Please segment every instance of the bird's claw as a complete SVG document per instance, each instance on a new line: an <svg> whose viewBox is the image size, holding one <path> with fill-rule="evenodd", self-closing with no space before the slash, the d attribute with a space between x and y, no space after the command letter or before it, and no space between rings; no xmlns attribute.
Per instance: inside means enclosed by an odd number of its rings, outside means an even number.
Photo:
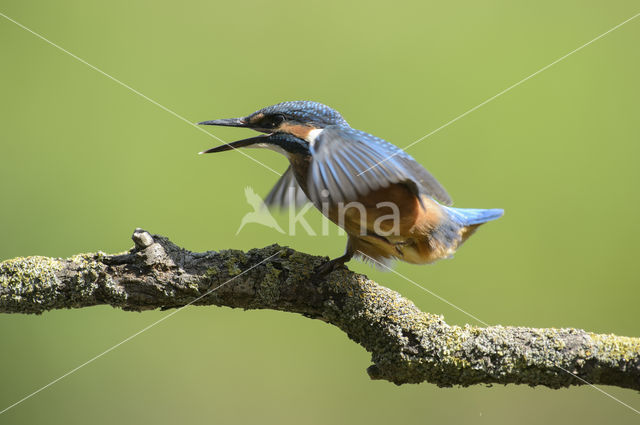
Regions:
<svg viewBox="0 0 640 425"><path fill-rule="evenodd" d="M317 267L315 270L314 276L315 280L319 279L324 277L330 273L334 270L335 266L332 261L326 261L326 262Z"/></svg>
<svg viewBox="0 0 640 425"><path fill-rule="evenodd" d="M335 260L330 260L325 262L316 268L312 280L314 281L318 281L324 278L339 267L345 267L343 261L338 261L338 259L333 259Z"/></svg>

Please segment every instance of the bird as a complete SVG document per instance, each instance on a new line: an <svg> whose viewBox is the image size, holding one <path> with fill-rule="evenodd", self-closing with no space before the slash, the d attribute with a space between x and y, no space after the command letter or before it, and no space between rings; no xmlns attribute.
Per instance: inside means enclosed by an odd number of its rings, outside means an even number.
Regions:
<svg viewBox="0 0 640 425"><path fill-rule="evenodd" d="M197 123L203 125L249 128L264 134L228 143L199 153L206 154L246 148L270 149L283 155L289 160L289 166L263 201L267 207L299 207L309 201L330 220L344 229L347 234L347 244L343 255L323 263L316 271L318 276L323 276L344 265L354 257L387 267L396 260L414 264L429 264L441 259L452 257L458 248L484 223L502 217L503 209L483 209L453 208L450 196L441 184L421 165L402 149L374 135L352 128L338 111L326 105L312 101L287 101L262 108L244 117L209 120Z"/></svg>
<svg viewBox="0 0 640 425"><path fill-rule="evenodd" d="M241 220L240 226L236 232L237 236L247 223L257 223L276 230L280 233L284 233L284 231L269 212L263 208L264 204L262 198L250 187L245 187L245 197L248 204L252 207L254 211L245 214Z"/></svg>

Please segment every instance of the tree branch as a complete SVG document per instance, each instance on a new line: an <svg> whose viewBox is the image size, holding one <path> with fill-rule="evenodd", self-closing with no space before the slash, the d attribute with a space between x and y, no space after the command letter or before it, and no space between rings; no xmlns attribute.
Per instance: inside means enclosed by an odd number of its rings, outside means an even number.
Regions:
<svg viewBox="0 0 640 425"><path fill-rule="evenodd" d="M397 384L427 382L441 386L506 383L537 385L557 388L588 383L612 385L640 390L640 339L591 333L576 329L543 329L495 326L484 328L467 325L463 327L447 325L442 316L421 312L414 304L393 291L346 269L335 271L324 280L312 282L313 269L326 260L275 245L246 252L231 250L194 253L174 245L166 238L137 229L133 236L135 247L120 256L100 253L82 254L66 259L39 257L18 258L0 263L0 313L41 313L50 309L77 308L105 304L128 310L170 309L188 305L213 305L247 309L272 309L297 313L335 325L372 354L373 365L367 369L371 378L388 380Z"/></svg>

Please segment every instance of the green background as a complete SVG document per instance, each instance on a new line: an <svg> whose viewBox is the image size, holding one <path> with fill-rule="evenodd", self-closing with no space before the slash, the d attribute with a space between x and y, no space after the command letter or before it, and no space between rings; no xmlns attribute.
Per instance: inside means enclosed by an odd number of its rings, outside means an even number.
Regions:
<svg viewBox="0 0 640 425"><path fill-rule="evenodd" d="M229 2L33 1L1 0L1 11L191 121L244 115L278 101L305 99L320 101L339 109L351 124L403 147L639 12L637 2L555 1L361 2ZM639 336L638 308L639 156L640 21L639 17L408 150L448 188L458 207L504 207L505 217L482 228L453 259L430 266L397 265L396 270L490 324L581 328L596 332ZM241 217L250 210L242 193L246 185L265 195L278 177L238 153L196 156L218 142L0 16L0 137L0 259L31 255L64 256L90 251L120 252L129 248L131 231L138 225L193 250L246 249L277 243L311 253L335 257L341 253L346 239L333 229L329 236L287 235L251 223L235 236ZM512 386L441 389L429 384L397 386L368 380L369 355L335 328L293 314L198 307L186 309L0 416L0 424L218 423L464 423L485 424L582 423L638 423L639 415L590 387L557 390ZM126 313L106 306L34 316L0 316L0 410L169 313ZM350 266L410 298L423 310L444 315L449 324L478 323L401 278L353 261ZM247 151L273 169L284 170L287 161L271 151ZM638 409L640 399L635 392L604 386L605 391ZM225 128L206 129L226 141L247 136L250 131ZM306 215L317 229L319 212Z"/></svg>

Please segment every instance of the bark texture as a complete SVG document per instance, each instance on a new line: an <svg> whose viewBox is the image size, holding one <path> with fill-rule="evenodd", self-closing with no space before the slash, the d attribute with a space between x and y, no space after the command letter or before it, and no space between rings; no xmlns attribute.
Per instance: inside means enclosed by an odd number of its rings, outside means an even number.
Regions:
<svg viewBox="0 0 640 425"><path fill-rule="evenodd" d="M128 310L170 309L189 305L212 305L248 309L271 309L297 313L335 325L372 354L372 364L367 370L372 379L384 379L398 384L428 382L441 386L515 383L559 388L589 383L610 385L640 390L640 339L591 333L577 329L546 329L494 326L484 328L467 325L463 327L448 325L441 316L420 311L414 304L397 293L347 269L336 270L325 279L314 282L313 270L327 259L297 252L289 248L274 245L245 252L230 250L197 253L178 247L166 238L137 229L133 235L135 247L123 254L109 255L100 252L79 255L66 259L42 257L17 258L0 263L0 313L42 313L50 309L77 308L106 304Z"/></svg>

